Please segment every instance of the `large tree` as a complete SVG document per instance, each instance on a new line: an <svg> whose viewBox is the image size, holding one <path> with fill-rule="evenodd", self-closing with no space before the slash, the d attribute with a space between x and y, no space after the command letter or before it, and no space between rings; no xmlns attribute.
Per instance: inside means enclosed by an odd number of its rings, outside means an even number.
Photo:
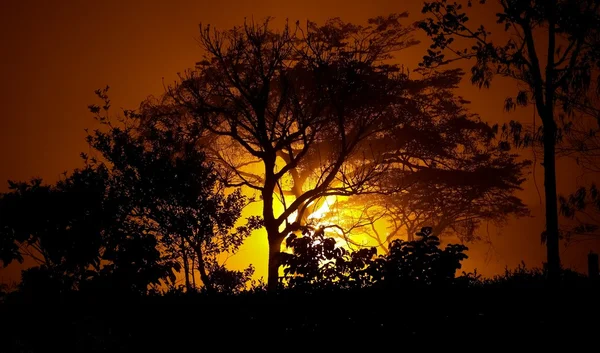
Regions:
<svg viewBox="0 0 600 353"><path fill-rule="evenodd" d="M474 25L465 9L473 6L470 0L463 4L441 0L424 3L423 12L431 16L420 25L434 41L423 63L430 67L443 65L458 59L473 59L475 63L472 68L472 82L480 87L488 87L495 74L512 79L520 84L514 96L507 99L506 106L534 104L542 127L546 227L543 238L546 242L548 273L551 278L556 279L560 270L558 217L555 161L557 140L560 135L562 120L576 117L581 108L590 105L590 87L598 87L595 83L599 61L598 39L599 3L594 0L499 0L492 4L483 0L478 2L486 6L486 11L495 11L500 33L507 32L502 36L492 36L487 27Z"/></svg>
<svg viewBox="0 0 600 353"><path fill-rule="evenodd" d="M443 177L442 172L458 168L466 171L473 158L487 159L492 165L499 156L491 145L494 129L461 109L465 101L451 93L461 79L461 70L450 70L423 74L411 73L391 61L395 53L415 43L412 37L415 26L403 26L400 22L406 14L371 19L367 26L358 26L333 19L320 26L309 21L306 26L286 27L277 33L269 27L270 20L260 24L246 24L228 31L215 31L202 26L200 42L206 53L205 59L173 85L157 104L147 104L146 108L165 126L188 135L190 126L206 136L201 146L221 170L221 174L229 185L246 187L257 192L262 200L262 215L269 242L268 286L271 290L277 287L283 238L307 224L310 215L320 208L325 198L399 192L416 183ZM468 157L455 159L460 156L463 149Z"/></svg>

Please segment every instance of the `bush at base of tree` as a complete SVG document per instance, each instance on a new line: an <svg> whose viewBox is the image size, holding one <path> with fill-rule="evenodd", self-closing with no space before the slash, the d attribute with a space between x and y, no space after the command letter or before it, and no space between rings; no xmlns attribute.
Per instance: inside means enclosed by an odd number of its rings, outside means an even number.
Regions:
<svg viewBox="0 0 600 353"><path fill-rule="evenodd" d="M410 241L396 240L391 243L388 254L377 256L376 248L365 248L355 251L349 251L337 245L334 238L326 237L323 228L313 230L307 227L300 237L293 234L287 238L286 245L293 250L291 254L284 253L282 259L284 270L283 284L289 288L303 291L335 288L344 289L366 288L370 287L390 289L409 287L452 285L465 282L456 280L455 274L461 267L461 261L467 258L465 251L469 249L465 245L450 244L441 250L439 238L432 234L431 228L424 228L417 234L417 240Z"/></svg>

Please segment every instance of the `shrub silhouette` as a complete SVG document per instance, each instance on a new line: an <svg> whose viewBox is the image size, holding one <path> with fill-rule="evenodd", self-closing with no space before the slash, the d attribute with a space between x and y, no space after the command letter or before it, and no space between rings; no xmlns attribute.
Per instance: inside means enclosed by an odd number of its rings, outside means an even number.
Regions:
<svg viewBox="0 0 600 353"><path fill-rule="evenodd" d="M284 274L284 283L289 288L305 290L315 289L364 287L370 285L372 281L368 269L376 255L376 248L366 248L355 251L349 251L336 244L336 239L326 236L323 228L314 229L310 227L303 227L302 236L292 234L286 238L286 246L292 250L292 254L282 253L282 262Z"/></svg>
<svg viewBox="0 0 600 353"><path fill-rule="evenodd" d="M412 241L395 240L391 243L389 254L374 261L371 266L372 276L376 278L376 282L383 284L387 287L393 287L409 285L446 285L454 282L456 271L461 268L461 261L468 257L464 252L469 248L459 244L449 244L444 249L440 249L440 241L438 237L432 234L432 228L424 227L420 232L416 233L416 240Z"/></svg>
<svg viewBox="0 0 600 353"><path fill-rule="evenodd" d="M243 292L251 281L254 271L254 267L250 266L241 271L228 269L223 265L216 263L208 263L208 275L210 280L213 285L214 291L218 293L231 294L239 294Z"/></svg>
<svg viewBox="0 0 600 353"><path fill-rule="evenodd" d="M57 297L63 295L72 290L74 286L74 280L73 278L45 265L32 267L22 271L21 280L19 287L20 292L30 299L35 299Z"/></svg>
<svg viewBox="0 0 600 353"><path fill-rule="evenodd" d="M477 285L489 288L544 288L551 284L548 280L547 268L528 268L524 262L523 262L514 269L506 268L504 273L500 275L496 275L490 278L481 279ZM579 273L570 269L561 269L559 276L559 285L567 287L593 287L594 283L590 281L586 275Z"/></svg>
<svg viewBox="0 0 600 353"><path fill-rule="evenodd" d="M389 254L377 256L376 248L365 248L355 251L350 251L336 245L336 239L326 236L322 228L314 229L306 227L301 237L293 234L287 237L286 244L293 252L283 254L282 261L284 268L283 284L289 287L301 290L338 288L343 289L373 287L395 288L409 286L436 285L450 285L456 283L455 278L456 271L461 268L461 261L468 257L464 252L469 248L459 244L450 244L441 250L439 238L432 234L432 228L426 227L416 234L416 240L410 241L396 240L391 243Z"/></svg>

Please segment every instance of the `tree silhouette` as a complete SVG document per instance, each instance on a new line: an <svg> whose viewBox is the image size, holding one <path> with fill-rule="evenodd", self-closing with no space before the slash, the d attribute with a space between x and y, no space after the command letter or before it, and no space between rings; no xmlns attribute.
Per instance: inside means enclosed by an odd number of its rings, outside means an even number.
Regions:
<svg viewBox="0 0 600 353"><path fill-rule="evenodd" d="M306 27L286 28L278 33L270 29L269 20L261 24L246 24L228 31L213 31L208 27L202 27L200 41L207 54L194 70L187 73L158 101L149 100L145 107L162 125L186 135L202 134L207 137L200 144L229 186L243 186L255 191L260 196L263 206L262 215L269 242L269 289L275 289L279 274L281 245L286 236L308 224L308 217L321 207L327 196L349 197L356 195L397 192L407 190L411 184L440 177L442 172L459 166L459 161L448 168L448 162L464 147L471 158L497 159L490 142L495 132L461 107L467 102L451 94L463 74L457 70L410 74L400 66L390 63L394 53L415 43L411 36L415 28L399 23L407 14L370 19L367 26L352 25L337 19L329 20L322 27L309 21ZM475 145L486 142L481 153L475 153Z"/></svg>
<svg viewBox="0 0 600 353"><path fill-rule="evenodd" d="M43 185L41 179L35 179L30 182L10 182L10 191L0 197L0 216L3 262L4 267L14 260L22 262L25 255L37 262L38 266L25 270L22 275L21 290L28 293L61 293L75 289L98 288L102 283L105 288L130 292L145 293L149 284L158 284L160 280L172 274L173 264L162 260L155 238L143 235L142 227L129 227L122 217L122 212L127 209L127 204L119 202L113 198L109 170L103 165L87 164L85 168L76 170L64 179L53 185Z"/></svg>
<svg viewBox="0 0 600 353"><path fill-rule="evenodd" d="M595 73L599 65L598 36L599 10L597 1L560 0L530 1L498 0L497 22L509 35L503 44L494 44L491 34L484 26L470 27L471 21L461 4L442 0L424 3L423 12L432 15L420 25L434 41L424 60L424 66L438 67L458 59L474 59L475 63L471 70L473 83L481 87L489 87L494 74L515 80L521 85L516 96L506 100L506 109L512 109L518 105L534 104L542 124L543 132L539 138L543 142L546 227L543 238L547 246L547 259L550 277L557 279L560 271L558 213L555 164L556 144L559 138L563 122L580 117L593 100L597 87ZM478 1L491 10L497 10L485 1ZM472 7L472 1L468 0L465 7ZM548 43L542 46L538 39ZM451 54L453 58L447 58L444 54Z"/></svg>
<svg viewBox="0 0 600 353"><path fill-rule="evenodd" d="M241 211L248 201L238 190L225 194L210 163L206 162L202 153L193 148L185 141L176 141L170 131L145 126L146 135L136 133L140 116L128 110L118 125L108 118L109 103L107 89L96 92L103 101L103 107L89 106L104 127L91 132L87 139L94 152L100 154L102 160L82 154L86 168L78 169L54 185L44 185L40 179L24 182L9 182L10 192L0 195L0 257L3 267L28 255L40 265L23 272L21 289L32 294L43 288L58 293L75 289L93 291L106 290L145 294L149 287L176 280L175 274L184 266L187 290L194 290L194 274L197 270L207 291L224 290L239 291L252 275L252 266L243 271L229 271L217 263L218 256L235 251L252 230L260 226L260 219L252 216L246 225L237 226Z"/></svg>
<svg viewBox="0 0 600 353"><path fill-rule="evenodd" d="M76 171L69 176L53 185L43 185L41 179L34 179L29 182L9 182L9 192L0 196L0 233L3 265L6 266L15 260L22 262L25 255L36 261L41 267L34 271L46 271L61 280L67 280L75 285L88 277L88 270L100 268L104 226L111 220L103 202L108 172L102 168L96 169L87 167Z"/></svg>
<svg viewBox="0 0 600 353"><path fill-rule="evenodd" d="M184 269L185 282L188 290L192 290L194 274L197 269L205 289L211 292L216 290L212 280L220 276L210 274L210 269L218 271L221 277L228 274L223 267L216 264L218 255L235 252L252 230L262 225L258 217L250 217L245 225L236 226L242 210L249 200L237 189L225 195L224 187L219 181L211 163L206 161L203 153L194 148L196 141L162 128L158 125L144 124L143 134L139 128L140 122L153 120L132 111L125 111L121 124L115 124L108 116L110 104L107 94L108 88L95 92L103 102L103 107L94 105L89 108L107 129L98 129L88 135L88 141L93 148L100 153L110 169L113 197L128 208L123 222L133 227L141 227L137 233L151 233L158 238L157 248L168 258L178 259ZM247 280L252 267L243 272L231 272L229 276L237 274Z"/></svg>
<svg viewBox="0 0 600 353"><path fill-rule="evenodd" d="M595 238L600 234L600 194L597 185L593 184L589 187L581 187L567 197L561 195L559 198L560 206L560 214L575 222L568 227L564 227L564 234L568 240L580 240L592 237ZM573 236L578 238L572 239Z"/></svg>

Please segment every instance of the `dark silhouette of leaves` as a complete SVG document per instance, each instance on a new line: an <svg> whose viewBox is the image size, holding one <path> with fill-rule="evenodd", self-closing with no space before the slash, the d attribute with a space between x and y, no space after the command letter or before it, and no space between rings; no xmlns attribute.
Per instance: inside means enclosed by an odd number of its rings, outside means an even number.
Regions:
<svg viewBox="0 0 600 353"><path fill-rule="evenodd" d="M454 283L457 270L461 269L461 261L468 257L464 252L469 249L464 245L452 244L441 250L439 238L432 234L432 228L426 227L416 234L417 239L412 241L396 240L392 241L388 253L377 256L376 248L365 248L355 251L349 251L336 244L336 239L324 235L323 228L311 229L307 227L302 236L290 235L286 240L287 247L291 249L293 253L282 253L284 270L284 283L291 288L303 291L330 289L350 289L374 287L393 289L406 287L450 285Z"/></svg>

